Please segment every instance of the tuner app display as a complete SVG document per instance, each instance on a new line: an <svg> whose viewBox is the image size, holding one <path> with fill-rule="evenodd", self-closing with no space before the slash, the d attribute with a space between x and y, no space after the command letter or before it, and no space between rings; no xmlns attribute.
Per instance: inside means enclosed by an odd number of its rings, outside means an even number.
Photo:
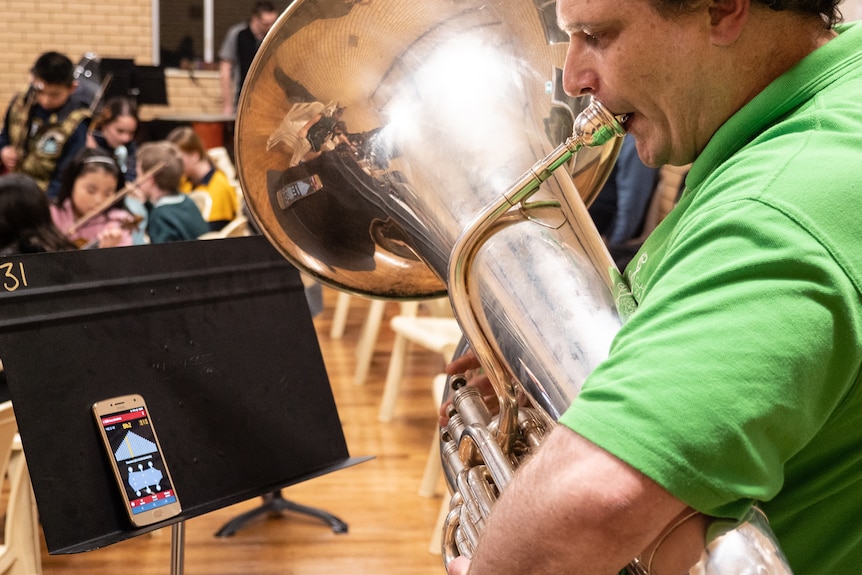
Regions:
<svg viewBox="0 0 862 575"><path fill-rule="evenodd" d="M162 456L158 449L146 409L141 406L124 411L102 416L101 423L106 433L113 455L114 462L123 480L126 493L133 515L175 502L176 496L165 469Z"/></svg>

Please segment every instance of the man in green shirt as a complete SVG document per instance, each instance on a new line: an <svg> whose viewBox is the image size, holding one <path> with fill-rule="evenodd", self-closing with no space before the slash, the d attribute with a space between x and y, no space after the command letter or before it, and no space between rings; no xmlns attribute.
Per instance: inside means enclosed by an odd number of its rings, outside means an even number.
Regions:
<svg viewBox="0 0 862 575"><path fill-rule="evenodd" d="M558 425L506 489L487 524L472 563L459 559L450 566L450 574L616 573L635 557L652 558L651 573L684 573L699 558L711 518L740 518L755 501L764 509L795 574L852 573L862 566L862 386L862 234L856 221L862 211L862 25L836 26L838 1L721 0L559 0L558 21L571 38L564 77L567 93L590 93L616 114L629 114L625 127L647 165L693 163L679 205L649 238L622 275L637 308L614 340L608 360L596 369ZM450 372L462 371L468 359L449 366Z"/></svg>

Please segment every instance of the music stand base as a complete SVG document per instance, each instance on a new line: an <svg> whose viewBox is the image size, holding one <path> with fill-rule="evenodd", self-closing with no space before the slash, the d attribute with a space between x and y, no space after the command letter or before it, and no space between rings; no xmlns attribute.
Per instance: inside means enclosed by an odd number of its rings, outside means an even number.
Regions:
<svg viewBox="0 0 862 575"><path fill-rule="evenodd" d="M335 534L348 533L348 525L337 517L323 510L295 503L286 499L282 495L280 490L263 496L264 503L259 506L232 519L216 532L216 537L229 537L245 525L249 521L262 514L279 513L286 511L291 511L315 517L330 525Z"/></svg>

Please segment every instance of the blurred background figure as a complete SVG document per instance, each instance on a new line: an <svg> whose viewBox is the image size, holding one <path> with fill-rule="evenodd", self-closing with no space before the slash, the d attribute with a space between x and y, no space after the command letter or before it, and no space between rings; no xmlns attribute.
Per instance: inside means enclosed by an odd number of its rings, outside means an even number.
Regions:
<svg viewBox="0 0 862 575"><path fill-rule="evenodd" d="M171 131L166 139L178 146L183 162L183 177L179 187L180 192L204 191L210 196L212 203L207 219L211 231L218 231L239 215L239 198L236 190L225 173L214 165L208 154L203 142L190 126L181 126Z"/></svg>
<svg viewBox="0 0 862 575"><path fill-rule="evenodd" d="M218 53L220 61L220 83L223 107L223 112L227 115L234 114L241 89L253 59L265 36L277 19L279 15L272 2L264 0L256 2L253 6L249 20L235 25L229 29L224 38Z"/></svg>
<svg viewBox="0 0 862 575"><path fill-rule="evenodd" d="M124 178L116 161L107 150L96 148L83 149L65 172L55 205L51 206L52 219L57 227L79 248L132 246L132 229L137 227L138 221L133 214L124 207L123 198L118 196L118 191L124 187ZM109 202L112 197L118 198L113 202Z"/></svg>
<svg viewBox="0 0 862 575"><path fill-rule="evenodd" d="M96 147L111 151L127 183L137 180L136 163L137 145L135 139L140 122L136 102L129 97L115 96L108 99L99 107L93 120L87 143L88 147ZM146 223L147 211L142 202L133 195L128 195L124 200L124 207L138 218L140 223L132 232L132 240L135 245L146 243Z"/></svg>
<svg viewBox="0 0 862 575"><path fill-rule="evenodd" d="M138 187L149 211L147 229L150 242L155 244L196 239L210 230L197 206L186 194L182 194L179 189L184 169L180 151L176 145L167 141L143 143L138 152L138 172L143 175L138 179ZM152 175L147 173L158 168Z"/></svg>
<svg viewBox="0 0 862 575"><path fill-rule="evenodd" d="M110 151L116 160L126 180L130 182L136 180L136 147L135 138L139 123L137 107L134 101L126 97L116 96L108 99L99 107L95 116L92 121L87 146L93 148L100 148Z"/></svg>
<svg viewBox="0 0 862 575"><path fill-rule="evenodd" d="M7 174L0 177L0 256L19 254L72 250L76 248L55 225L52 220L49 201L37 183L31 177L24 174Z"/></svg>
<svg viewBox="0 0 862 575"><path fill-rule="evenodd" d="M57 52L46 52L37 59L31 71L32 82L26 91L15 96L8 107L0 137L0 159L5 170L11 172L18 171L32 176L51 200L56 197L63 171L79 151L85 147L91 115L87 101L76 93L77 82L74 77L74 65L68 57Z"/></svg>

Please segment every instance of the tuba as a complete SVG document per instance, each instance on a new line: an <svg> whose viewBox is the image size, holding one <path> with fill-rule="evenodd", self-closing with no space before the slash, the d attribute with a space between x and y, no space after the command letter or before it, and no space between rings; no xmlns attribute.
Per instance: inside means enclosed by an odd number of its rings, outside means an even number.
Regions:
<svg viewBox="0 0 862 575"><path fill-rule="evenodd" d="M578 393L587 375L604 358L621 323L611 295L610 257L586 210L612 169L623 134L620 120L587 97L568 97L561 87L567 40L556 27L555 2L516 0L296 0L287 8L266 37L250 69L238 103L235 136L236 164L247 204L260 231L292 263L315 280L339 290L375 298L416 300L448 295L462 332L491 378L501 409L492 415L463 377L450 378L454 412L440 436L443 467L453 495L442 544L446 565L458 555L471 555L485 518L525 454L535 447ZM741 565L753 566L751 573L790 573L758 515L712 542L705 557L722 557L723 571L707 558L693 573L746 573ZM631 574L647 572L634 562L628 568ZM528 397L528 406L519 405L518 397Z"/></svg>

